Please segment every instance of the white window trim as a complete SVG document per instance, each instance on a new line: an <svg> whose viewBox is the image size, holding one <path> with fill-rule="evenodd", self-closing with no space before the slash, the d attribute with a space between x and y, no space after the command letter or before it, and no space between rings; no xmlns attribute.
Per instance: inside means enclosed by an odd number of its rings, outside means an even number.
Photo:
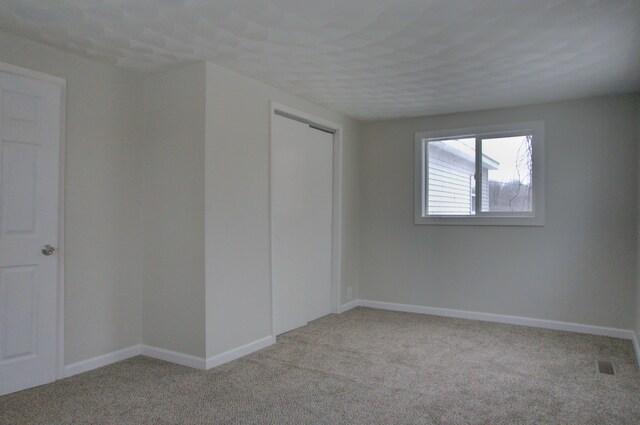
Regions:
<svg viewBox="0 0 640 425"><path fill-rule="evenodd" d="M415 133L415 224L424 225L483 225L506 226L543 226L545 221L545 159L544 136L544 121L514 123L476 127L451 129ZM461 138L468 137L507 136L514 133L529 133L533 134L532 143L532 167L533 213L486 212L475 215L426 215L426 194L427 188L424 144L427 139ZM482 197L481 193L476 188L476 197ZM481 180L476 179L477 187L481 185Z"/></svg>

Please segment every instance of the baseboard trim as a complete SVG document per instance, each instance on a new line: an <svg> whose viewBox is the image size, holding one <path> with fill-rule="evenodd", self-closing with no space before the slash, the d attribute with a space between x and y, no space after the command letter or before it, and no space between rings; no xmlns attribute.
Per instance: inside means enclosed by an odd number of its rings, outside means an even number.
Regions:
<svg viewBox="0 0 640 425"><path fill-rule="evenodd" d="M203 370L215 367L244 356L267 347L275 343L275 337L271 336L267 336L239 347L227 351L209 358L208 359L157 347L141 344L136 345L64 366L64 378L70 377L74 375L102 367L139 355L143 355L165 361L185 366Z"/></svg>
<svg viewBox="0 0 640 425"><path fill-rule="evenodd" d="M210 369L260 350L272 345L276 342L275 336L270 335L232 349L213 356L206 359L206 369Z"/></svg>
<svg viewBox="0 0 640 425"><path fill-rule="evenodd" d="M632 340L636 357L638 366L640 367L640 345L637 334L634 331L633 335L633 339Z"/></svg>
<svg viewBox="0 0 640 425"><path fill-rule="evenodd" d="M138 344L119 350L94 357L64 366L64 378L70 377L78 374L102 367L142 354L142 346Z"/></svg>
<svg viewBox="0 0 640 425"><path fill-rule="evenodd" d="M142 345L142 355L185 366L203 370L210 369L267 347L275 343L275 337L271 336L267 336L246 344L213 356L208 358L200 357L152 346Z"/></svg>
<svg viewBox="0 0 640 425"><path fill-rule="evenodd" d="M640 344L637 336L634 331L622 329L579 324L575 323L478 312L394 303L378 301L357 299L339 306L338 313L342 313L358 306L389 310L484 321L535 327L612 337L631 340L638 363L640 367ZM210 369L268 347L276 342L276 338L272 336L267 336L208 358L204 358L156 347L141 344L135 345L64 366L64 378L112 364L138 355L142 355L198 369Z"/></svg>
<svg viewBox="0 0 640 425"><path fill-rule="evenodd" d="M589 325L574 323L524 317L450 309L384 302L368 300L360 300L359 306L388 310L427 314L440 316L475 320L510 324L565 331L605 336L630 340L634 340L634 332L630 330Z"/></svg>
<svg viewBox="0 0 640 425"><path fill-rule="evenodd" d="M206 362L205 358L179 352L167 349L146 345L142 345L142 355L169 362L193 368L205 370Z"/></svg>
<svg viewBox="0 0 640 425"><path fill-rule="evenodd" d="M360 305L360 300L356 299L339 306L338 307L337 313L339 314L343 313Z"/></svg>

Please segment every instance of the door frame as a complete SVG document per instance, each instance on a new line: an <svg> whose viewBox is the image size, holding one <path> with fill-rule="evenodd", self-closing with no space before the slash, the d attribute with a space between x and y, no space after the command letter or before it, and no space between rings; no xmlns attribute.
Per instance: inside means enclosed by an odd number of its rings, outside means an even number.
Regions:
<svg viewBox="0 0 640 425"><path fill-rule="evenodd" d="M333 122L270 100L269 122L270 126L269 153L269 237L269 262L271 293L271 324L272 336L275 337L275 300L273 280L272 245L273 240L272 211L272 160L273 118L277 114L333 133L333 155L332 204L331 281L331 313L337 313L341 301L342 285L341 277L342 261L341 247L342 235L342 167L343 145L343 126Z"/></svg>
<svg viewBox="0 0 640 425"><path fill-rule="evenodd" d="M57 228L58 238L56 254L57 258L57 289L56 312L56 368L55 375L57 380L64 378L64 252L64 218L65 170L65 156L66 134L65 128L66 120L66 79L26 68L21 67L0 61L0 72L26 77L55 84L60 89L60 106L59 163L58 202L58 224Z"/></svg>

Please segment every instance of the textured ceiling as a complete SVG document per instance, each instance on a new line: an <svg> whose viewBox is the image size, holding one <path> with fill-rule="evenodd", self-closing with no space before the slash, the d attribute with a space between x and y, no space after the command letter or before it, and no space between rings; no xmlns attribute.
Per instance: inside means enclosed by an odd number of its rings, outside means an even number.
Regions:
<svg viewBox="0 0 640 425"><path fill-rule="evenodd" d="M0 5L0 30L94 59L143 72L155 72L194 60L207 60L359 119L376 119L481 109L636 90L640 88L640 0L210 0L1 0Z"/></svg>

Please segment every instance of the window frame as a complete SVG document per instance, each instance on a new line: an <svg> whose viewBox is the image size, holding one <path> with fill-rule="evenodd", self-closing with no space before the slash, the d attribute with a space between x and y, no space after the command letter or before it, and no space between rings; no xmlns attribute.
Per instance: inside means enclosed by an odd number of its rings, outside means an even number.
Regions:
<svg viewBox="0 0 640 425"><path fill-rule="evenodd" d="M490 225L499 226L544 226L545 218L545 164L544 121L529 122L502 124L464 128L456 128L415 133L415 171L414 220L416 225ZM482 168L482 139L499 138L525 135L532 134L532 212L484 212L478 206L482 201ZM427 206L428 196L428 149L424 149L430 141L469 138L476 138L476 144L475 174L476 180L476 210L474 215L446 215L428 214Z"/></svg>

